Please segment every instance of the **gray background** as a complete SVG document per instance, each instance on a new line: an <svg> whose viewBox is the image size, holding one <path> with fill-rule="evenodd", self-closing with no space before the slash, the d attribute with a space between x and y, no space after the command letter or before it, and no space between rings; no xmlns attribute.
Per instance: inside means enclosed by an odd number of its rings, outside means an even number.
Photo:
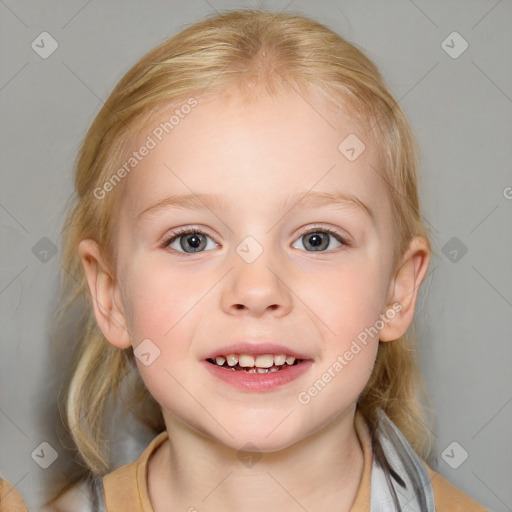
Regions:
<svg viewBox="0 0 512 512"><path fill-rule="evenodd" d="M421 360L436 416L435 438L439 472L478 501L496 511L512 510L512 342L512 283L511 262L512 160L512 4L510 0L450 1L405 0L356 2L347 0L248 2L192 0L187 2L74 0L37 2L0 0L0 80L2 184L0 190L2 269L0 280L1 319L0 390L0 474L17 486L34 510L53 482L61 480L71 466L56 436L59 422L55 401L67 355L53 347L47 319L56 306L60 250L59 236L66 202L72 190L71 169L78 146L93 118L117 81L149 49L214 10L251 6L299 11L325 24L367 52L383 72L393 93L405 110L418 137L423 157L420 186L425 220L433 227L435 255L418 303L416 323L421 343ZM45 471L30 456L45 441L58 451L58 459ZM30 45L45 30L59 43L56 51L44 60ZM441 44L455 30L470 44L465 52L453 59ZM448 40L452 53L462 48L460 39ZM440 455L454 440L457 444L444 458ZM52 255L50 243L44 237L56 245L57 254ZM461 462L466 451L469 457L456 469L451 468Z"/></svg>

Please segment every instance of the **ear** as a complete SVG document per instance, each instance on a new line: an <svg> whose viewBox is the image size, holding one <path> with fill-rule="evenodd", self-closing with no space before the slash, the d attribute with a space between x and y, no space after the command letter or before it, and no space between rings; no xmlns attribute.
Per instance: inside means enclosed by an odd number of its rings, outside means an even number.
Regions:
<svg viewBox="0 0 512 512"><path fill-rule="evenodd" d="M124 349L132 346L129 334L120 291L118 286L114 281L102 255L100 247L97 242L91 239L84 239L79 242L78 252L84 267L96 319L98 325L106 339L117 348Z"/></svg>
<svg viewBox="0 0 512 512"><path fill-rule="evenodd" d="M385 316L389 319L380 333L379 338L380 341L392 341L401 337L406 331L413 319L416 302L420 286L427 273L430 260L430 246L427 240L422 237L414 237L411 242L402 260L401 265L390 285L390 295L389 302L393 305L392 309L396 312L394 316L390 314Z"/></svg>

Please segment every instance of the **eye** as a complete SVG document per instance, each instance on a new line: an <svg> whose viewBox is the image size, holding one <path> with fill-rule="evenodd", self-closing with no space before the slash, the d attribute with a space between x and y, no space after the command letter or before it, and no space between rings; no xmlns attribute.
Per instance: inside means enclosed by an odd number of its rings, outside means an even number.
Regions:
<svg viewBox="0 0 512 512"><path fill-rule="evenodd" d="M213 248L218 247L218 244L208 235L200 230L192 228L184 228L174 233L161 244L162 248L172 248L175 252L189 254L201 252L207 247L209 238L213 243Z"/></svg>
<svg viewBox="0 0 512 512"><path fill-rule="evenodd" d="M191 254L213 249L219 246L211 237L199 229L193 228L183 228L172 234L162 242L161 248L170 248L180 255ZM300 236L298 240L304 240L303 245L308 252L326 252L327 249L334 249L344 245L349 246L348 242L338 233L331 229L323 227L315 227L307 231ZM338 246L332 248L333 241L338 243ZM208 241L212 242L208 249Z"/></svg>
<svg viewBox="0 0 512 512"><path fill-rule="evenodd" d="M337 248L343 245L349 245L343 237L335 231L331 229L322 227L317 227L312 229L311 229L301 235L298 240L304 240L303 246L310 252L325 252L326 249L330 248L332 249L336 247L330 247L333 240L339 244Z"/></svg>

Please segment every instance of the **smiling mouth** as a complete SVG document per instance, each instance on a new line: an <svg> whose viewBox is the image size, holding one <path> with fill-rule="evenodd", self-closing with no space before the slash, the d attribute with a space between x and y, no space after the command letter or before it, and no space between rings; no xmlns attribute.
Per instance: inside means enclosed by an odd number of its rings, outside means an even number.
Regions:
<svg viewBox="0 0 512 512"><path fill-rule="evenodd" d="M210 358L206 359L207 362L224 369L236 372L255 373L273 373L285 370L291 366L296 366L304 361L291 356L287 356L283 354L276 355L270 354L264 354L256 357L246 354L228 354L225 356L218 356L214 358Z"/></svg>

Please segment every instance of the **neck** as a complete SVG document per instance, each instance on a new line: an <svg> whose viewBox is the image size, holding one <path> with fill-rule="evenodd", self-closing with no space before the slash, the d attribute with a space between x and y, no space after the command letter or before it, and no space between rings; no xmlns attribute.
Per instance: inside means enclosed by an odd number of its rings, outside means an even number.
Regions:
<svg viewBox="0 0 512 512"><path fill-rule="evenodd" d="M150 459L148 466L148 483L150 498L155 512L162 512L170 510L232 511L254 512L263 510L305 510L312 512L323 510L349 511L354 501L362 475L363 455L354 425L354 409L341 414L325 427L285 449L270 453L239 452L191 429L170 415L164 415L170 440L163 443Z"/></svg>

